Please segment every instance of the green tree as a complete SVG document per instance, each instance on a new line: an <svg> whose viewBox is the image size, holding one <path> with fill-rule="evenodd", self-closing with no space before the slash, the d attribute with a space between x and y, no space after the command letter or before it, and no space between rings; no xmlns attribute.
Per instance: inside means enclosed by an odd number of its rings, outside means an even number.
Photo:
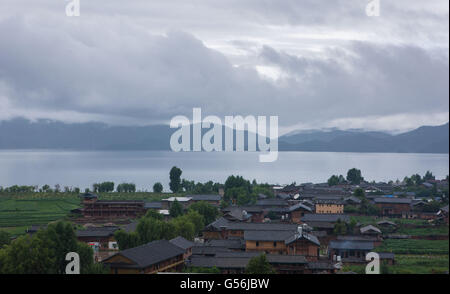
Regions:
<svg viewBox="0 0 450 294"><path fill-rule="evenodd" d="M329 186L335 186L339 184L339 177L335 175L332 175L328 180L328 182L327 180Z"/></svg>
<svg viewBox="0 0 450 294"><path fill-rule="evenodd" d="M356 197L361 199L365 198L365 192L362 188L358 188L354 190L353 195Z"/></svg>
<svg viewBox="0 0 450 294"><path fill-rule="evenodd" d="M272 274L276 273L275 271L268 261L265 254L261 254L263 255L256 256L250 259L248 264L246 268L246 273L249 274Z"/></svg>
<svg viewBox="0 0 450 294"><path fill-rule="evenodd" d="M181 169L180 169L175 166L170 170L170 181L169 185L172 192L175 193L179 192L181 189L181 176L182 172Z"/></svg>
<svg viewBox="0 0 450 294"><path fill-rule="evenodd" d="M9 245L11 241L11 237L9 233L4 231L0 231L0 248L1 248L5 245Z"/></svg>
<svg viewBox="0 0 450 294"><path fill-rule="evenodd" d="M424 181L435 180L435 176L429 171L428 170L423 178Z"/></svg>
<svg viewBox="0 0 450 294"><path fill-rule="evenodd" d="M183 208L182 204L179 203L177 199L175 199L169 209L169 213L171 217L177 217L182 215L183 213Z"/></svg>
<svg viewBox="0 0 450 294"><path fill-rule="evenodd" d="M163 189L163 185L159 182L158 182L154 184L153 187L153 192L158 193L162 193Z"/></svg>
<svg viewBox="0 0 450 294"><path fill-rule="evenodd" d="M217 218L219 214L219 210L214 206L204 201L199 201L189 206L189 210L197 211L197 212L203 216L205 223L205 224L209 224L215 221Z"/></svg>
<svg viewBox="0 0 450 294"><path fill-rule="evenodd" d="M341 221L341 219L338 219L338 220L335 224L333 232L336 235L345 235L347 232L347 226L345 222Z"/></svg>
<svg viewBox="0 0 450 294"><path fill-rule="evenodd" d="M347 179L351 184L356 185L360 184L364 179L362 176L361 172L359 169L353 168L349 170L347 174Z"/></svg>
<svg viewBox="0 0 450 294"><path fill-rule="evenodd" d="M42 229L32 236L27 235L19 237L9 245L0 250L0 273L21 274L64 274L67 263L65 259L67 253L72 252L77 252L80 257L81 272L84 273L93 263L93 249L86 244L77 241L74 231L71 224L63 222L48 225L47 229Z"/></svg>

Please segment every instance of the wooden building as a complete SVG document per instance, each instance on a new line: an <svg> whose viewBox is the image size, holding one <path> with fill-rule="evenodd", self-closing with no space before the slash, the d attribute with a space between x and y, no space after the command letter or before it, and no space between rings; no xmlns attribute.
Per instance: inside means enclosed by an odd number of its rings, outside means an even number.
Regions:
<svg viewBox="0 0 450 294"><path fill-rule="evenodd" d="M193 248L195 244L192 242L180 236L176 237L176 238L169 240L169 242L178 247L184 250L184 254L183 257L185 260L191 256L192 254L192 248Z"/></svg>
<svg viewBox="0 0 450 294"><path fill-rule="evenodd" d="M408 217L411 212L411 206L412 200L408 198L383 197L380 197L373 200L376 206L380 209L380 213L382 216L401 217Z"/></svg>
<svg viewBox="0 0 450 294"><path fill-rule="evenodd" d="M152 274L162 272L181 271L184 266L184 258L185 250L165 240L158 240L133 248L121 251L118 253L102 261L103 264L109 266L111 274Z"/></svg>
<svg viewBox="0 0 450 294"><path fill-rule="evenodd" d="M132 201L114 201L98 200L98 196L94 194L90 193L81 194L83 207L81 210L84 218L103 219L130 218L136 218L142 216L145 212L144 205L145 205L144 201L138 201L140 200Z"/></svg>
<svg viewBox="0 0 450 294"><path fill-rule="evenodd" d="M302 231L300 226L297 231L244 231L245 250L248 252L263 252L267 254L294 255L300 255L304 256L309 260L317 260L319 256L320 241L313 235Z"/></svg>
<svg viewBox="0 0 450 294"><path fill-rule="evenodd" d="M206 226L203 232L203 237L205 240L216 239L243 238L244 236L244 231L253 231L257 230L268 231L296 231L298 226L299 225L293 224L283 224L261 223L234 222L233 222L222 217Z"/></svg>
<svg viewBox="0 0 450 294"><path fill-rule="evenodd" d="M359 241L337 240L332 240L329 245L329 257L332 258L335 256L340 256L343 263L357 263L366 262L365 259L366 255L374 249L374 243L369 241Z"/></svg>
<svg viewBox="0 0 450 294"><path fill-rule="evenodd" d="M344 212L344 203L342 200L336 199L316 199L315 202L315 213L318 214L343 214Z"/></svg>
<svg viewBox="0 0 450 294"><path fill-rule="evenodd" d="M193 255L187 263L187 266L193 267L212 268L214 267L219 269L221 274L241 274L245 273L246 268L251 258L259 256L262 253L256 252L218 252L213 256ZM268 262L278 274L302 274L307 272L307 267L309 263L304 256L294 256L278 255L266 254L266 258Z"/></svg>

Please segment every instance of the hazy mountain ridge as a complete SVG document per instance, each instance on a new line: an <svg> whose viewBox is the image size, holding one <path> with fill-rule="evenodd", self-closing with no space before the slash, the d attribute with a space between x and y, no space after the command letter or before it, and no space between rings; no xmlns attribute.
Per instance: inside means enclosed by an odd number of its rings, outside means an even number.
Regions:
<svg viewBox="0 0 450 294"><path fill-rule="evenodd" d="M69 124L58 122L42 120L33 122L23 119L16 119L0 122L0 149L61 149L84 150L170 150L170 138L175 130L166 125L142 126L111 126L101 123L85 123ZM449 123L441 126L424 126L409 132L393 135L381 132L366 132L359 130L351 130L345 131L339 130L313 131L290 133L279 138L279 151L319 151L342 152L384 152L417 153L449 153ZM202 129L203 134L208 130ZM224 134L222 138L224 142Z"/></svg>
<svg viewBox="0 0 450 294"><path fill-rule="evenodd" d="M449 123L439 126L424 126L409 132L396 135L392 135L380 132L344 131L319 131L314 134L314 139L310 139L312 134L305 135L300 133L299 134L282 136L279 140L279 149L282 151L320 151L343 152L382 152L405 153L449 153Z"/></svg>

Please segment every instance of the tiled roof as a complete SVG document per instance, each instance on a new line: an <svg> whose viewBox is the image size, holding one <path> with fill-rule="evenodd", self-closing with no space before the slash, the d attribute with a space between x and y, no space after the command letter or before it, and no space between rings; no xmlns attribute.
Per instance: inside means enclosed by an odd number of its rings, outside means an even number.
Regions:
<svg viewBox="0 0 450 294"><path fill-rule="evenodd" d="M90 227L84 230L77 230L76 232L76 236L79 237L106 237L114 235L114 232L119 229L119 227L113 226L109 227Z"/></svg>
<svg viewBox="0 0 450 294"><path fill-rule="evenodd" d="M218 195L210 194L212 195L188 195L185 197L191 198L195 201L220 201L222 196Z"/></svg>
<svg viewBox="0 0 450 294"><path fill-rule="evenodd" d="M122 251L116 254L121 255L135 263L135 267L141 268L145 268L171 258L184 254L184 250L166 240L158 240L160 241L155 241L133 248ZM106 264L111 257L104 260Z"/></svg>
<svg viewBox="0 0 450 294"><path fill-rule="evenodd" d="M158 201L156 202L145 202L144 207L144 208L149 209L161 209L162 207L162 203Z"/></svg>
<svg viewBox="0 0 450 294"><path fill-rule="evenodd" d="M375 198L374 201L375 203L379 203L396 204L411 204L412 200L408 198L398 198L382 197L378 197L380 198Z"/></svg>
<svg viewBox="0 0 450 294"><path fill-rule="evenodd" d="M295 234L295 231L244 231L244 240L253 241L284 241Z"/></svg>
<svg viewBox="0 0 450 294"><path fill-rule="evenodd" d="M380 234L381 234L381 231L376 227L372 225L368 225L360 228L360 232L363 234L369 231L374 231Z"/></svg>
<svg viewBox="0 0 450 294"><path fill-rule="evenodd" d="M289 205L287 201L282 199L275 199L271 198L273 199L262 199L257 201L255 205L258 206L287 206Z"/></svg>
<svg viewBox="0 0 450 294"><path fill-rule="evenodd" d="M294 224L282 224L260 223L255 223L235 222L231 222L222 217L217 220L206 227L206 230L219 230L223 227L229 230L242 230L246 231L253 230L262 230L267 231L272 230L276 231L277 230L282 230L286 231L287 230L291 231L296 230L298 226Z"/></svg>
<svg viewBox="0 0 450 294"><path fill-rule="evenodd" d="M330 243L329 247L333 249L340 249L344 250L348 249L357 250L371 250L375 247L374 246L373 242L367 241L346 241L340 240L342 241L332 240L334 241L330 241Z"/></svg>
<svg viewBox="0 0 450 294"><path fill-rule="evenodd" d="M195 244L192 242L180 236L179 236L175 238L170 240L169 242L185 250L194 246Z"/></svg>
<svg viewBox="0 0 450 294"><path fill-rule="evenodd" d="M340 219L342 221L348 222L351 218L347 215L343 214L306 214L301 220L306 223L311 222L336 222Z"/></svg>

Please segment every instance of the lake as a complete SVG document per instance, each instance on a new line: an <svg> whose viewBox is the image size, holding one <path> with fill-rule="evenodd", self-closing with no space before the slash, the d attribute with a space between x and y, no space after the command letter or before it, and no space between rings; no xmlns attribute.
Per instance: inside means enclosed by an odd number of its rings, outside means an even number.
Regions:
<svg viewBox="0 0 450 294"><path fill-rule="evenodd" d="M230 174L241 175L248 179L275 184L288 184L294 181L298 183L311 182L317 183L324 182L333 174L341 174L345 176L348 169L355 167L361 170L366 180L385 181L401 179L416 173L423 175L428 169L440 179L449 174L449 154L347 153L321 152L280 152L277 161L270 163L259 163L258 158L259 153L245 152L238 153L214 152L185 152L177 153L169 151L110 151L87 152L71 151L1 150L0 155L0 186L23 185L55 185L79 187L83 189L91 186L94 182L111 181L117 183L134 182L140 190L151 190L154 182L161 182L168 191L169 173L170 168L175 165L183 170L182 178L204 182L211 180L223 183Z"/></svg>

